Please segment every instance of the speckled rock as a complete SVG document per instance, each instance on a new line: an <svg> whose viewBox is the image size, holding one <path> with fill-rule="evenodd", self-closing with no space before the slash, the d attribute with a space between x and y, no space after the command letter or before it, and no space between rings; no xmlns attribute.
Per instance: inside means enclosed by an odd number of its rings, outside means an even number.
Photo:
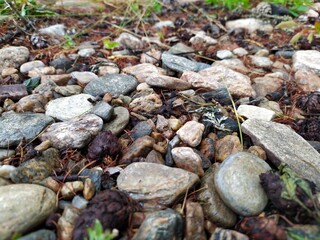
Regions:
<svg viewBox="0 0 320 240"><path fill-rule="evenodd" d="M74 95L69 97L65 97L56 99L49 102L46 107L46 115L47 115L59 120L64 121L70 120L76 117L78 117L82 115L91 111L94 106L93 105L89 100L93 100L96 99L92 96L88 94L77 94L79 95Z"/></svg>
<svg viewBox="0 0 320 240"><path fill-rule="evenodd" d="M76 80L79 85L83 87L87 85L87 84L93 80L95 80L99 78L97 75L92 72L81 72L75 71L71 73L71 76Z"/></svg>
<svg viewBox="0 0 320 240"><path fill-rule="evenodd" d="M208 169L205 173L204 177L201 178L201 189L204 189L199 193L197 198L202 206L205 217L212 222L219 226L224 227L231 227L235 225L237 218L236 214L225 204L221 198L216 190L214 177L218 167L220 166L217 163L212 165L212 167Z"/></svg>
<svg viewBox="0 0 320 240"><path fill-rule="evenodd" d="M198 146L200 144L202 137L203 132L205 128L204 125L198 122L194 121L189 121L183 125L177 132L177 134L181 140L189 145L189 146L194 147Z"/></svg>
<svg viewBox="0 0 320 240"><path fill-rule="evenodd" d="M205 240L207 239L205 234L204 227L204 216L202 208L200 204L201 203L188 201L186 203L186 220L185 239L188 240Z"/></svg>
<svg viewBox="0 0 320 240"><path fill-rule="evenodd" d="M232 135L228 135L220 139L216 142L216 146L215 159L218 161L222 161L228 157L231 154L239 152L243 150L243 146L241 145L239 137Z"/></svg>
<svg viewBox="0 0 320 240"><path fill-rule="evenodd" d="M189 82L182 80L178 78L168 76L164 75L157 74L153 74L149 76L145 81L147 84L153 87L157 87L162 88L174 90L183 90L191 88L191 84Z"/></svg>
<svg viewBox="0 0 320 240"><path fill-rule="evenodd" d="M41 141L50 140L52 145L52 146L58 148L58 149L70 147L71 148L81 148L85 146L91 139L94 136L101 130L103 126L103 122L101 118L95 115L91 114L86 114L88 115L81 116L68 121L56 123L53 124L45 130L45 131L40 137Z"/></svg>
<svg viewBox="0 0 320 240"><path fill-rule="evenodd" d="M242 116L246 117L248 119L253 118L265 120L269 121L273 119L276 115L276 114L274 111L264 108L251 105L240 105L237 110L237 113Z"/></svg>
<svg viewBox="0 0 320 240"><path fill-rule="evenodd" d="M137 92L133 97L133 99L130 103L129 106L132 111L139 113L148 113L155 110L160 108L162 105L162 101L159 95L154 92L154 90L149 88L145 90Z"/></svg>
<svg viewBox="0 0 320 240"><path fill-rule="evenodd" d="M262 67L260 68L267 67L271 67L273 63L268 57L259 56L251 55L249 57L251 61L251 63L257 67Z"/></svg>
<svg viewBox="0 0 320 240"><path fill-rule="evenodd" d="M160 240L164 239L169 240L183 240L183 219L181 215L177 212L171 209L165 209L167 210L157 211L152 213L146 217L139 229L137 233L134 235L133 240L138 240L142 239L149 240Z"/></svg>
<svg viewBox="0 0 320 240"><path fill-rule="evenodd" d="M298 50L300 51L296 51L293 56L293 69L294 71L301 70L303 69L312 71L318 75L320 75L320 65L318 64L320 60L320 52L316 50Z"/></svg>
<svg viewBox="0 0 320 240"><path fill-rule="evenodd" d="M28 141L29 141L36 137L45 127L54 121L52 118L43 114L35 113L26 113L4 112L0 118L0 147L5 148L9 146L17 146L24 137Z"/></svg>
<svg viewBox="0 0 320 240"><path fill-rule="evenodd" d="M225 204L235 212L243 216L250 216L259 214L263 211L268 201L267 195L260 184L259 175L271 170L270 166L263 160L252 154L244 152L239 152L234 154L233 154L226 158L217 170L214 180L216 189Z"/></svg>
<svg viewBox="0 0 320 240"><path fill-rule="evenodd" d="M15 104L15 108L16 112L25 112L44 113L45 111L45 105L46 105L48 101L43 95L39 94L32 94L22 98Z"/></svg>
<svg viewBox="0 0 320 240"><path fill-rule="evenodd" d="M49 189L38 185L30 184L15 184L11 185L0 187L0 226L0 235L2 240L11 239L14 233L22 233L22 234L31 230L45 221L48 216L56 210L56 194Z"/></svg>
<svg viewBox="0 0 320 240"><path fill-rule="evenodd" d="M148 63L143 63L133 66L129 66L122 69L122 72L127 74L132 75L141 83L145 82L146 80L150 75L155 73L155 74L159 73L159 71L157 67L152 64Z"/></svg>
<svg viewBox="0 0 320 240"><path fill-rule="evenodd" d="M105 125L104 123L103 129L107 131L109 130L110 131L114 134L117 135L123 131L128 123L129 123L129 117L130 119L129 111L124 107L115 107L114 109L113 116L115 116L115 118L109 122L108 121Z"/></svg>
<svg viewBox="0 0 320 240"><path fill-rule="evenodd" d="M193 186L200 179L197 175L178 168L171 168L160 164L140 162L129 164L122 172L121 171L117 179L117 185L120 190L128 193L133 198L139 201L146 202L150 202L154 204L165 205L170 205L180 196Z"/></svg>
<svg viewBox="0 0 320 240"><path fill-rule="evenodd" d="M0 49L0 72L5 68L19 68L23 63L27 62L30 53L29 52L28 48L21 46L15 47L17 46L12 46L8 47L5 47Z"/></svg>

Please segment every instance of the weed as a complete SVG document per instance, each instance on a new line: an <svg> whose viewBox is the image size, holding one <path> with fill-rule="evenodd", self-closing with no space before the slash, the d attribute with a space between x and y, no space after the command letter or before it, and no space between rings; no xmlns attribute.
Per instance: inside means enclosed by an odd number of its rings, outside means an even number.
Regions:
<svg viewBox="0 0 320 240"><path fill-rule="evenodd" d="M65 40L63 44L63 47L67 49L70 48L74 47L76 44L71 36L67 35L64 35Z"/></svg>
<svg viewBox="0 0 320 240"><path fill-rule="evenodd" d="M313 0L269 0L268 2L275 4L281 5L287 7L292 15L294 16L298 16L300 12L301 13L307 11L309 6L312 4L313 4Z"/></svg>
<svg viewBox="0 0 320 240"><path fill-rule="evenodd" d="M211 4L217 6L222 6L228 8L229 10L233 10L239 8L249 8L250 6L250 1L248 0L206 0L204 1L208 4Z"/></svg>
<svg viewBox="0 0 320 240"><path fill-rule="evenodd" d="M88 233L89 239L87 240L113 240L116 236L117 238L117 233L110 232L109 230L104 231L101 223L97 218L95 221L94 227L92 228L89 227L88 229Z"/></svg>

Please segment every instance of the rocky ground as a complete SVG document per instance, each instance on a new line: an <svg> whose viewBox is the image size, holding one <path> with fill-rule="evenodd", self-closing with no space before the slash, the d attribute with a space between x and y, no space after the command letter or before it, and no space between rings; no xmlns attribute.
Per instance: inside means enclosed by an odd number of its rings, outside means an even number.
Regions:
<svg viewBox="0 0 320 240"><path fill-rule="evenodd" d="M250 10L229 11L199 3L178 1L170 5L165 0L160 12L147 14L145 18L123 5L103 4L98 6L91 3L57 9L61 16L35 18L5 19L0 28L0 213L0 239L84 239L88 237L88 227L93 227L97 218L105 229L113 230L114 239L202 239L320 239L320 177L320 124L319 116L320 62L318 22L320 3L315 3L306 13L294 18L288 17L286 9L272 8L266 4Z"/></svg>

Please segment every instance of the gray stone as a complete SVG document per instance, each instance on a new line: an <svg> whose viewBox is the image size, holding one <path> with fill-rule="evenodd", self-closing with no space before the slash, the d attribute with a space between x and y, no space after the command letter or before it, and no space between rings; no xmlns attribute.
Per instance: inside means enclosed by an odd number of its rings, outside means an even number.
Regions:
<svg viewBox="0 0 320 240"><path fill-rule="evenodd" d="M198 200L202 206L205 217L213 223L221 227L231 227L235 225L237 220L237 216L223 201L216 190L214 177L216 171L219 166L217 163L212 165L212 167L208 169L205 173L204 177L201 178L201 189L203 189L198 195Z"/></svg>
<svg viewBox="0 0 320 240"><path fill-rule="evenodd" d="M152 126L147 122L149 121L142 121L135 125L131 132L131 137L134 141L135 140L141 137L145 136L150 135L152 131Z"/></svg>
<svg viewBox="0 0 320 240"><path fill-rule="evenodd" d="M268 201L267 195L260 184L259 174L272 170L266 162L255 155L245 152L239 152L228 156L222 163L215 174L214 180L216 189L225 204L235 212L243 216L248 216L257 215L263 211Z"/></svg>
<svg viewBox="0 0 320 240"><path fill-rule="evenodd" d="M114 108L110 105L107 103L103 101L99 101L101 102L96 103L92 109L91 108L91 113L92 113L100 117L105 121L108 121L111 117L114 112Z"/></svg>
<svg viewBox="0 0 320 240"><path fill-rule="evenodd" d="M316 50L298 50L300 51L296 51L293 56L293 70L295 71L304 69L306 70L310 70L314 72L319 75L320 75L320 63L319 65L320 57L320 52Z"/></svg>
<svg viewBox="0 0 320 240"><path fill-rule="evenodd" d="M181 215L177 212L171 209L165 209L167 210L157 211L152 213L146 217L139 229L137 233L134 235L133 240L142 240L140 239L149 240L164 240L162 239L171 240L183 240L183 219Z"/></svg>
<svg viewBox="0 0 320 240"><path fill-rule="evenodd" d="M209 240L223 240L227 239L238 240L250 240L248 236L237 231L232 230L228 229L225 229L217 227L217 228L214 229L214 231Z"/></svg>
<svg viewBox="0 0 320 240"><path fill-rule="evenodd" d="M79 95L74 95L72 96L55 99L49 102L46 107L46 115L50 116L61 121L66 121L70 120L74 118L90 112L94 106L93 105L89 100L93 100L96 99L92 96L88 94L77 94Z"/></svg>
<svg viewBox="0 0 320 240"><path fill-rule="evenodd" d="M152 74L147 78L145 82L149 85L153 87L157 87L162 88L176 90L183 90L191 88L191 84L188 82L182 79L177 78L163 75L157 74Z"/></svg>
<svg viewBox="0 0 320 240"><path fill-rule="evenodd" d="M166 27L167 28L174 28L175 26L173 22L169 20L165 21L161 21L156 23L153 27L154 29L159 31L160 30Z"/></svg>
<svg viewBox="0 0 320 240"><path fill-rule="evenodd" d="M259 107L251 105L240 105L237 110L237 113L242 116L247 117L245 118L250 119L252 118L265 120L269 121L273 119L276 115L277 114L273 111L262 107Z"/></svg>
<svg viewBox="0 0 320 240"><path fill-rule="evenodd" d="M182 141L188 144L189 146L194 147L198 146L200 144L202 137L203 132L205 128L205 127L203 124L192 120L185 123L176 133Z"/></svg>
<svg viewBox="0 0 320 240"><path fill-rule="evenodd" d="M167 52L164 52L161 57L162 62L164 66L170 69L181 73L185 71L192 71L196 72L204 68L203 67L203 66L198 63L199 62L192 61L186 58L174 55ZM208 67L210 67L210 65L205 65Z"/></svg>
<svg viewBox="0 0 320 240"><path fill-rule="evenodd" d="M1 161L7 158L15 155L15 151L14 150L6 149L0 149L0 161Z"/></svg>
<svg viewBox="0 0 320 240"><path fill-rule="evenodd" d="M248 54L248 51L245 49L241 47L239 47L233 50L233 52L234 54L240 57L244 56Z"/></svg>
<svg viewBox="0 0 320 240"><path fill-rule="evenodd" d="M94 53L95 55L95 49L93 48L86 48L79 50L78 53L80 57L89 57L93 55Z"/></svg>
<svg viewBox="0 0 320 240"><path fill-rule="evenodd" d="M4 112L0 118L0 147L5 148L9 146L17 146L24 137L27 142L33 139L48 125L54 121L52 118L43 114L33 113L20 113L18 114L14 112Z"/></svg>
<svg viewBox="0 0 320 240"><path fill-rule="evenodd" d="M51 26L39 29L39 33L49 35L53 37L62 37L66 34L65 32L65 28L64 24L54 24L56 25L51 25Z"/></svg>
<svg viewBox="0 0 320 240"><path fill-rule="evenodd" d="M122 68L122 72L133 76L141 83L145 82L146 80L150 75L155 73L156 74L160 73L158 68L152 64L148 63L144 63L136 65L125 67L123 70Z"/></svg>
<svg viewBox="0 0 320 240"><path fill-rule="evenodd" d="M20 68L20 72L24 74L29 74L27 73L35 68L40 68L45 67L45 65L42 61L38 60L34 60L36 61L27 62L21 65Z"/></svg>
<svg viewBox="0 0 320 240"><path fill-rule="evenodd" d="M72 200L72 206L73 206L79 209L85 209L87 207L88 201L82 197L81 197L77 195L78 196L75 196Z"/></svg>
<svg viewBox="0 0 320 240"><path fill-rule="evenodd" d="M1 211L0 220L0 233L1 239L11 239L14 233L22 233L22 234L31 230L45 221L49 215L56 210L56 194L49 189L38 185L30 184L15 184L11 185L0 187L0 213Z"/></svg>
<svg viewBox="0 0 320 240"><path fill-rule="evenodd" d="M190 39L189 41L192 45L194 47L197 49L201 49L202 48L211 46L217 44L218 41L209 36L208 37L204 31L198 31L195 36L191 38Z"/></svg>
<svg viewBox="0 0 320 240"><path fill-rule="evenodd" d="M117 42L123 47L127 49L142 49L144 48L144 44L143 43L140 39L133 35L126 32L123 32L119 35L120 36L113 41Z"/></svg>
<svg viewBox="0 0 320 240"><path fill-rule="evenodd" d="M115 119L107 123L103 126L103 129L107 131L110 130L113 134L117 135L123 131L128 123L129 123L130 116L129 112L126 108L122 107L116 107L115 106L113 115L115 116Z"/></svg>
<svg viewBox="0 0 320 240"><path fill-rule="evenodd" d="M79 85L84 87L85 86L90 82L99 78L97 75L92 72L81 72L75 71L71 73L71 75L72 77L77 80L77 82Z"/></svg>
<svg viewBox="0 0 320 240"><path fill-rule="evenodd" d="M5 99L9 98L12 100L18 100L25 96L29 95L28 94L26 86L23 84L13 84L11 85L0 85L0 102L4 101Z"/></svg>
<svg viewBox="0 0 320 240"><path fill-rule="evenodd" d="M113 95L112 96L116 97L122 94L125 95L133 91L137 87L138 83L138 81L133 77L128 75L118 74L108 74L99 78L88 83L84 89L84 93L90 94L94 96L102 96L106 93L110 93Z"/></svg>
<svg viewBox="0 0 320 240"><path fill-rule="evenodd" d="M28 48L27 48L23 46L16 47L14 46L9 46L11 47L7 47L0 49L0 71L1 73L4 68L16 68L18 69L23 63L27 62L28 59L30 54Z"/></svg>
<svg viewBox="0 0 320 240"><path fill-rule="evenodd" d="M160 164L140 162L136 162L129 165L121 172L117 179L117 183L119 190L126 192L133 198L141 202L155 201L161 205L171 205L176 199L182 195L196 183L199 181L199 177L195 174L186 171L181 169L168 167Z"/></svg>
<svg viewBox="0 0 320 240"><path fill-rule="evenodd" d="M230 50L218 50L216 54L216 56L220 59L229 59L233 57L234 56Z"/></svg>
<svg viewBox="0 0 320 240"><path fill-rule="evenodd" d="M267 67L271 67L273 63L268 57L258 56L254 56L250 55L249 57L251 61L251 63L257 67L262 67L260 68Z"/></svg>
<svg viewBox="0 0 320 240"><path fill-rule="evenodd" d="M168 53L176 55L183 54L192 54L195 50L192 48L186 45L181 42L180 42L176 44L171 47L168 51Z"/></svg>
<svg viewBox="0 0 320 240"><path fill-rule="evenodd" d="M82 176L84 178L90 178L94 186L96 191L100 191L101 187L101 177L103 173L103 170L101 168L97 167L89 169L83 169L85 170L81 171L80 176Z"/></svg>
<svg viewBox="0 0 320 240"><path fill-rule="evenodd" d="M100 130L102 129L103 125L103 120L99 117L93 114L88 114L83 116L77 117L69 121L61 122L52 124L51 126L47 128L45 132L40 136L41 141L50 140L53 147L60 149L65 148L81 148L87 145L93 136L97 135Z"/></svg>
<svg viewBox="0 0 320 240"><path fill-rule="evenodd" d="M277 166L282 163L287 164L290 168L302 177L312 181L319 187L320 183L319 175L320 173L320 155L310 144L294 131L285 125L273 122L254 119L247 119L241 126L244 133L250 136L254 144L261 147L266 151L268 159L272 161Z"/></svg>
<svg viewBox="0 0 320 240"><path fill-rule="evenodd" d="M62 69L66 71L67 70L72 67L73 61L69 60L71 59L65 58L57 58L50 62L50 66L52 66L56 69Z"/></svg>
<svg viewBox="0 0 320 240"><path fill-rule="evenodd" d="M17 238L20 240L52 240L56 240L56 235L54 231L43 229L36 231L28 234L22 237Z"/></svg>
<svg viewBox="0 0 320 240"><path fill-rule="evenodd" d="M229 30L233 30L239 28L243 28L247 30L248 30L249 33L252 33L258 30L266 32L271 32L273 29L272 25L263 23L263 20L252 18L248 18L246 19L240 19L229 21L226 22L226 28Z"/></svg>

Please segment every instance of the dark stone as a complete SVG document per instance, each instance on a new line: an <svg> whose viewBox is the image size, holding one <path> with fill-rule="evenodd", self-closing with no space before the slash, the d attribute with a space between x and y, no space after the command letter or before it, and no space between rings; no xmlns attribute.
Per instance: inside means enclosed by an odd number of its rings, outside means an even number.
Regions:
<svg viewBox="0 0 320 240"><path fill-rule="evenodd" d="M67 58L58 58L50 62L50 66L52 66L57 69L64 69L62 70L66 71L70 68L72 67L73 62Z"/></svg>
<svg viewBox="0 0 320 240"><path fill-rule="evenodd" d="M52 231L44 229L42 229L28 234L22 237L17 238L20 240L53 240L57 239L56 238L56 234Z"/></svg>
<svg viewBox="0 0 320 240"><path fill-rule="evenodd" d="M231 100L227 89L225 88L219 88L219 89L212 91L206 92L200 95L205 99L206 102L210 102L210 101L214 100L218 102L222 105L231 105Z"/></svg>
<svg viewBox="0 0 320 240"><path fill-rule="evenodd" d="M130 134L131 138L134 140L135 140L141 137L146 136L151 134L152 130L152 126L146 121L142 121L135 125Z"/></svg>
<svg viewBox="0 0 320 240"><path fill-rule="evenodd" d="M23 84L13 84L11 85L0 85L0 103L4 101L7 98L9 98L15 101L19 100L23 97L28 95L27 89L25 85Z"/></svg>
<svg viewBox="0 0 320 240"><path fill-rule="evenodd" d="M91 179L94 186L97 192L100 191L101 187L101 182L102 170L96 169L97 168L93 168L91 169L85 169L81 172L80 176L88 178L89 177ZM85 178L83 178L83 181L85 181Z"/></svg>

